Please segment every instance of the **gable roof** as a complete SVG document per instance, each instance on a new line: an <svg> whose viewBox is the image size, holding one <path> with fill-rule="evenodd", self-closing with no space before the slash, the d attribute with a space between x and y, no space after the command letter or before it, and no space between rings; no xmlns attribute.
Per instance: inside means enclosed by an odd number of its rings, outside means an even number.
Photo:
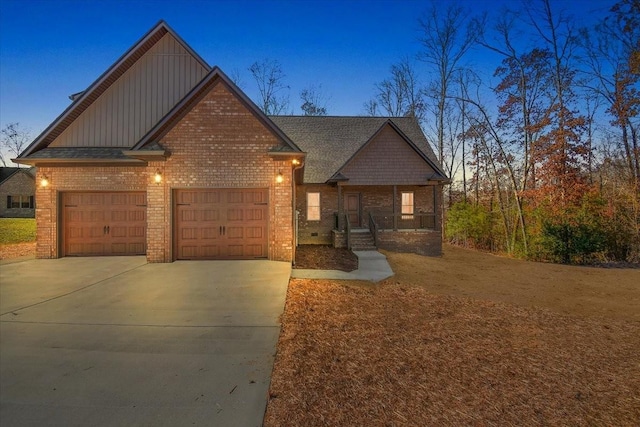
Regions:
<svg viewBox="0 0 640 427"><path fill-rule="evenodd" d="M18 159L24 158L38 150L46 147L52 142L116 81L126 72L167 33L171 34L186 51L208 71L212 68L172 29L165 21L161 20L127 51L85 90L74 95L72 104L45 129L18 157Z"/></svg>
<svg viewBox="0 0 640 427"><path fill-rule="evenodd" d="M442 180L448 180L427 140L415 119L407 117L375 117L353 116L349 117L331 116L270 116L271 120L287 134L303 151L307 152L304 173L304 183L325 183L331 180L338 180L340 171L384 126L391 125L424 159L438 173L433 179Z"/></svg>
<svg viewBox="0 0 640 427"><path fill-rule="evenodd" d="M0 184L8 180L12 177L17 173L21 172L26 174L33 179L35 179L35 168L30 168L8 167L0 167Z"/></svg>
<svg viewBox="0 0 640 427"><path fill-rule="evenodd" d="M203 98L216 83L222 83L269 129L284 142L283 147L275 147L273 151L301 152L300 148L255 105L222 71L219 67L215 66L206 76L149 131L132 149L132 151L141 150L153 143L159 143L160 139L170 131L172 127L192 109L196 105L199 100Z"/></svg>

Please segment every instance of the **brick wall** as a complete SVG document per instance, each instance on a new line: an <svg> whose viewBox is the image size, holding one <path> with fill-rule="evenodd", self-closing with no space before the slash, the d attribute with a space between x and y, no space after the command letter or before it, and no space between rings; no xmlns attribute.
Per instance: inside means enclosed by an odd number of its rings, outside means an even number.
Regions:
<svg viewBox="0 0 640 427"><path fill-rule="evenodd" d="M413 253L430 256L442 256L442 237L441 232L437 231L417 230L419 231L382 231L378 233L378 240L377 244L379 248L392 251Z"/></svg>
<svg viewBox="0 0 640 427"><path fill-rule="evenodd" d="M35 193L35 185L33 177L29 176L27 172L19 171L12 175L0 185L0 217L29 218L33 218L35 215L35 209L27 208L9 208L7 205L7 196L14 196L18 195L27 196L33 196Z"/></svg>
<svg viewBox="0 0 640 427"><path fill-rule="evenodd" d="M71 191L145 191L152 178L147 167L141 166L78 166L74 167L38 167L36 182L36 231L37 235L36 258L56 258L62 255L59 250L61 242L62 227L61 223L59 202L62 192ZM44 175L48 178L49 184L45 189L38 184Z"/></svg>
<svg viewBox="0 0 640 427"><path fill-rule="evenodd" d="M159 143L172 154L166 162L149 163L150 169L159 169L163 175L162 185L150 185L147 196L148 204L148 239L147 256L150 262L169 262L173 257L171 193L173 189L200 188L269 188L269 260L291 261L293 232L291 175L292 167L290 161L274 161L267 153L269 149L280 144L279 139L269 131L223 83L218 82L167 134ZM280 171L284 177L283 183L276 183L275 178Z"/></svg>
<svg viewBox="0 0 640 427"><path fill-rule="evenodd" d="M346 247L346 234L334 231L334 213L338 211L338 190L336 186L313 184L296 186L296 207L300 213L298 224L298 244L330 244L336 247ZM386 249L403 252L411 252L426 255L437 256L441 255L441 245L440 218L439 213L436 217L436 230L386 231L380 233L381 238L378 247ZM363 228L368 226L368 213L392 213L394 204L393 186L357 186L343 185L341 189L342 198L346 193L360 193ZM441 187L427 186L409 186L397 185L395 198L396 212L400 212L402 191L414 191L415 212L434 212L434 206L441 206ZM307 192L321 192L321 221L307 221L306 216L306 196ZM317 236L312 235L317 232Z"/></svg>
<svg viewBox="0 0 640 427"><path fill-rule="evenodd" d="M332 244L332 231L334 227L335 219L334 215L338 210L338 191L336 186L319 184L296 185L296 208L299 212L298 223L298 244ZM315 192L320 192L320 201L321 217L320 221L311 221L307 220L307 193L312 193Z"/></svg>
<svg viewBox="0 0 640 427"><path fill-rule="evenodd" d="M160 142L171 154L167 161L150 162L145 166L103 166L39 167L37 181L45 174L51 184L46 188L36 188L37 258L55 258L59 256L60 236L62 230L58 228L60 192L67 191L147 191L147 257L150 262L169 262L173 261L172 189L221 187L230 188L269 188L269 260L291 261L293 232L291 173L291 161L274 161L266 152L281 142L220 82L211 90ZM156 184L153 178L157 170L162 171L162 184ZM282 183L275 183L275 176L281 172L285 178Z"/></svg>

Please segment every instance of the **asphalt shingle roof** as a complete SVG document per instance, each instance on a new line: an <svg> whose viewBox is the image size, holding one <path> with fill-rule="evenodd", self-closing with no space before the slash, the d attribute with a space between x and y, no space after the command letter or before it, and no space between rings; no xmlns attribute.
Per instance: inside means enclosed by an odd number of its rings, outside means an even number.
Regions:
<svg viewBox="0 0 640 427"><path fill-rule="evenodd" d="M388 120L395 124L416 147L440 169L440 164L418 124L413 118L405 117L398 118L354 116L348 117L326 116L268 116L302 151L308 153L305 160L304 183L326 183ZM443 172L441 178L446 178Z"/></svg>

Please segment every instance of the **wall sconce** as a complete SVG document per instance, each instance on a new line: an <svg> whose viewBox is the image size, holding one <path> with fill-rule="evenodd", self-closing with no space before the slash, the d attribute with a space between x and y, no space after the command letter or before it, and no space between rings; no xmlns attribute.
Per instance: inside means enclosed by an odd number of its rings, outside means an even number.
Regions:
<svg viewBox="0 0 640 427"><path fill-rule="evenodd" d="M155 172L154 179L155 183L159 185L162 181L162 174L160 170L158 170Z"/></svg>
<svg viewBox="0 0 640 427"><path fill-rule="evenodd" d="M43 175L40 181L40 183L41 187L46 188L49 184L49 180L47 176L45 175Z"/></svg>
<svg viewBox="0 0 640 427"><path fill-rule="evenodd" d="M282 183L284 181L284 177L281 171L279 171L278 175L276 177L276 183Z"/></svg>
<svg viewBox="0 0 640 427"><path fill-rule="evenodd" d="M297 159L293 159L292 162L293 165L295 166L300 165L300 161Z"/></svg>

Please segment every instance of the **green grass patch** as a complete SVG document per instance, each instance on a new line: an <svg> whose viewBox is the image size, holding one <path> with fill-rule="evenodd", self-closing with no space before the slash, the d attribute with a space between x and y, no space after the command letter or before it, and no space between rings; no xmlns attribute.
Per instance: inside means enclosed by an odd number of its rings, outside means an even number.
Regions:
<svg viewBox="0 0 640 427"><path fill-rule="evenodd" d="M34 218L0 218L0 244L8 244L30 242L36 241L36 223Z"/></svg>

